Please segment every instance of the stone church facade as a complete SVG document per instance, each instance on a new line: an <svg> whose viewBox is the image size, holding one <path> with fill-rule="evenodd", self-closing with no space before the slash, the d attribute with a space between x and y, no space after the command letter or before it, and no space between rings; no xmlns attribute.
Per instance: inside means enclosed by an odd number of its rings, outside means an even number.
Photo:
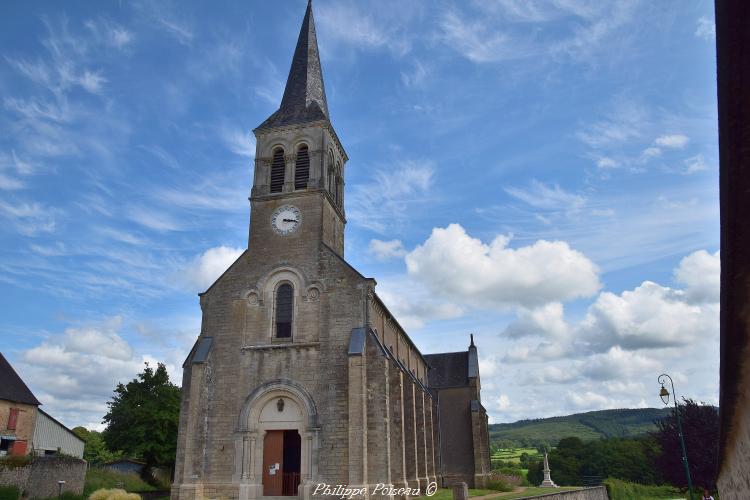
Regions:
<svg viewBox="0 0 750 500"><path fill-rule="evenodd" d="M360 274L344 260L344 176L347 157L329 118L311 5L308 3L280 108L254 131L257 141L248 248L200 298L202 330L184 365L182 400L172 499L233 498L245 499L280 496L311 497L319 483L365 488L371 493L377 483L424 489L429 483L460 480L482 487L490 467L486 412L480 402L477 354L473 341L466 355L465 371L455 374L447 355L423 355L375 292L376 281ZM452 386L440 387L438 372L451 379ZM456 469L452 446L460 450L461 464ZM455 426L447 439L443 422Z"/></svg>

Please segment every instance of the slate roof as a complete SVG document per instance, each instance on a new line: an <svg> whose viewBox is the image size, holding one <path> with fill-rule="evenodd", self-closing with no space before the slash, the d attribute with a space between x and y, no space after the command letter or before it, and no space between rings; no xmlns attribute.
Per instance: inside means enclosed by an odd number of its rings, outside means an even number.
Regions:
<svg viewBox="0 0 750 500"><path fill-rule="evenodd" d="M278 110L260 125L258 129L270 128L330 119L328 110L320 61L311 3L309 0L303 21L293 58L281 104Z"/></svg>
<svg viewBox="0 0 750 500"><path fill-rule="evenodd" d="M468 382L469 360L469 355L468 351L434 354L423 355L430 368L428 371L428 380L430 388L436 388L466 386Z"/></svg>
<svg viewBox="0 0 750 500"><path fill-rule="evenodd" d="M0 400L5 400L20 403L28 404L37 406L41 404L2 354L0 352Z"/></svg>

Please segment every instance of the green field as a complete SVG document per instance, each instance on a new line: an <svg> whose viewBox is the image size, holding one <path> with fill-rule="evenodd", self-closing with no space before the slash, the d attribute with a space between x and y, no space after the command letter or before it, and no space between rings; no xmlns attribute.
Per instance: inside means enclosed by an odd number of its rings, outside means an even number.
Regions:
<svg viewBox="0 0 750 500"><path fill-rule="evenodd" d="M491 457L492 461L501 460L507 462L511 462L515 464L520 464L520 457L523 453L527 453L531 457L536 457L541 458L541 456L537 450L533 448L509 448L507 449L499 449L492 453Z"/></svg>
<svg viewBox="0 0 750 500"><path fill-rule="evenodd" d="M567 437L577 437L585 441L613 437L632 437L645 434L656 429L655 421L660 420L668 415L671 410L667 409L647 409L628 409L596 411L565 416L530 420L523 420L506 424L491 424L489 428L490 438L492 442L507 440L522 443L533 446L540 443L545 443L554 447L560 439Z"/></svg>

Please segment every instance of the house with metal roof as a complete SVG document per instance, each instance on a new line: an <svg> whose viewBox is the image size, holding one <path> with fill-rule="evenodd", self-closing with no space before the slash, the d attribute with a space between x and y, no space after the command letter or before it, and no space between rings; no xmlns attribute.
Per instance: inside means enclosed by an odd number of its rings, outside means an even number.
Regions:
<svg viewBox="0 0 750 500"><path fill-rule="evenodd" d="M41 404L4 356L0 352L0 456L22 456L30 454L43 455L52 455L60 453L81 458L83 457L84 441L64 425L39 408Z"/></svg>

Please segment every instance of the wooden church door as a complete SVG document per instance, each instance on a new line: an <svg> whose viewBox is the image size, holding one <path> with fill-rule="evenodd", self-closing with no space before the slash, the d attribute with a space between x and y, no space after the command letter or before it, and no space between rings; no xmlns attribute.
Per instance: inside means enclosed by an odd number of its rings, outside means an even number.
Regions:
<svg viewBox="0 0 750 500"><path fill-rule="evenodd" d="M282 495L283 485L283 472L282 468L284 447L284 430L272 430L267 432L264 439L263 458L263 496L278 496Z"/></svg>

